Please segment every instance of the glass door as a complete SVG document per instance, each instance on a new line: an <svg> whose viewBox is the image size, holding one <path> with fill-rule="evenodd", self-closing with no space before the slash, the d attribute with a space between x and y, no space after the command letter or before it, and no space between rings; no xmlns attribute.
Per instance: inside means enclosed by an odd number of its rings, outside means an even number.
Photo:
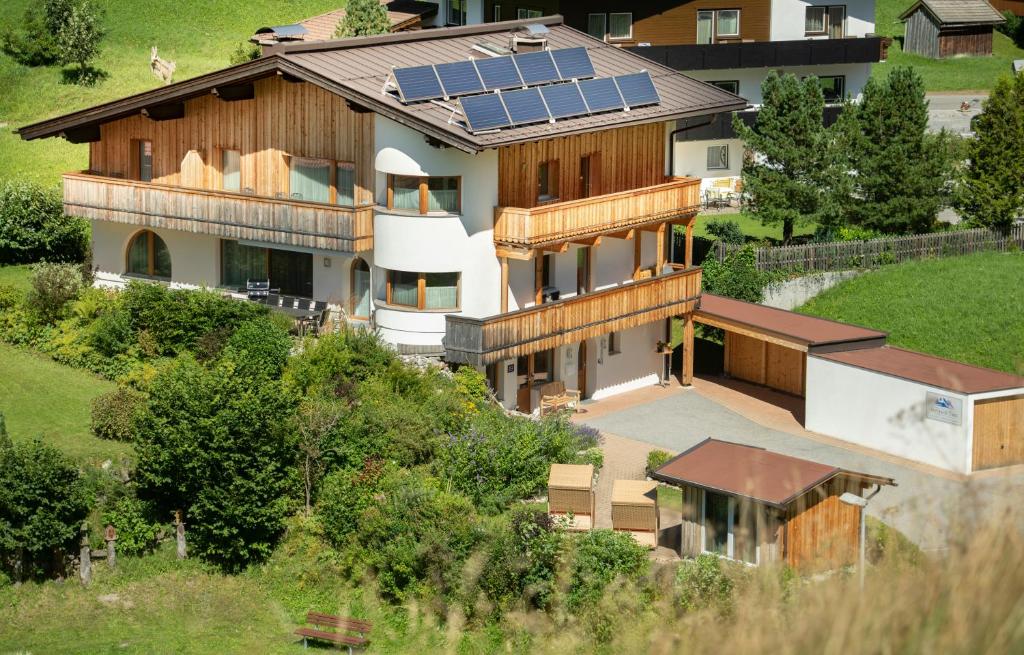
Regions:
<svg viewBox="0 0 1024 655"><path fill-rule="evenodd" d="M712 44L714 31L714 11L697 11L697 44Z"/></svg>
<svg viewBox="0 0 1024 655"><path fill-rule="evenodd" d="M828 8L828 20L829 38L836 39L844 37L845 33L844 29L845 19L845 6L834 6Z"/></svg>

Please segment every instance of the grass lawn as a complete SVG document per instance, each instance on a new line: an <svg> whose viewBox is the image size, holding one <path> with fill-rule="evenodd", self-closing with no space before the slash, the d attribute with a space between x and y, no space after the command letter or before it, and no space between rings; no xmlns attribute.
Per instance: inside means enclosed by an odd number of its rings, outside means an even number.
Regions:
<svg viewBox="0 0 1024 655"><path fill-rule="evenodd" d="M710 220L731 221L738 223L743 234L754 240L772 239L782 241L782 225L763 225L760 220L745 212L731 213L708 211L698 215L694 230L694 235L709 238L714 238L706 232L706 225ZM794 236L807 235L813 235L817 227L817 224L797 225L794 230Z"/></svg>
<svg viewBox="0 0 1024 655"><path fill-rule="evenodd" d="M1012 60L1024 58L1024 49L1017 48L1009 38L997 31L994 35L993 52L992 57L964 57L942 60L936 60L902 52L900 40L895 40L888 50L888 62L876 64L872 67L872 74L877 77L885 77L894 66L911 65L922 75L927 91L985 91L993 88L998 77L1012 74ZM904 34L904 26L897 17L912 4L909 0L877 0L876 5L876 32L882 35L900 37Z"/></svg>
<svg viewBox="0 0 1024 655"><path fill-rule="evenodd" d="M29 265L13 265L11 266L0 266L0 285L9 285L27 292L30 288L29 275Z"/></svg>
<svg viewBox="0 0 1024 655"><path fill-rule="evenodd" d="M980 366L1024 374L1024 284L1024 254L985 253L976 255L915 262L881 268L843 283L821 294L800 308L800 312L863 325L889 332L892 344Z"/></svg>
<svg viewBox="0 0 1024 655"><path fill-rule="evenodd" d="M157 87L162 83L149 71L150 48L157 45L161 58L176 62L175 82L228 66L230 53L259 27L288 23L336 8L344 4L344 0L250 0L246 2L181 0L98 0L106 13L102 24L108 31L95 66L108 76L91 88L64 83L61 67L25 68L0 52L0 164L0 177L19 177L56 185L62 172L85 168L87 160L87 145L72 145L58 138L24 143L10 131L26 124ZM39 0L6 0L0 9L0 32L21 24L26 7Z"/></svg>

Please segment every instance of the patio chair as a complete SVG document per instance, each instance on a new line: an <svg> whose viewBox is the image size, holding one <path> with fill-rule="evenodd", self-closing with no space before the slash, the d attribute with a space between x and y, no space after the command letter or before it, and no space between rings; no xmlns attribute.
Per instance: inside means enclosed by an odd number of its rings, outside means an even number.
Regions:
<svg viewBox="0 0 1024 655"><path fill-rule="evenodd" d="M266 297L266 304L271 307L279 307L281 303L281 295L272 293Z"/></svg>
<svg viewBox="0 0 1024 655"><path fill-rule="evenodd" d="M281 295L281 302L280 306L285 309L294 309L297 298L291 296Z"/></svg>

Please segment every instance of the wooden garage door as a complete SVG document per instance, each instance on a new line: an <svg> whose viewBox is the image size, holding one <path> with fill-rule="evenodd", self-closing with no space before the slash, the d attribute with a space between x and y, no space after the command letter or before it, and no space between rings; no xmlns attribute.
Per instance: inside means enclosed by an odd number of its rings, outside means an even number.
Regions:
<svg viewBox="0 0 1024 655"><path fill-rule="evenodd" d="M778 390L800 396L804 396L804 377L806 354L801 351L732 332L725 332L726 371L733 377L758 384L762 384Z"/></svg>
<svg viewBox="0 0 1024 655"><path fill-rule="evenodd" d="M974 408L973 448L973 470L978 470L1016 464L1024 463L1024 396L975 401Z"/></svg>

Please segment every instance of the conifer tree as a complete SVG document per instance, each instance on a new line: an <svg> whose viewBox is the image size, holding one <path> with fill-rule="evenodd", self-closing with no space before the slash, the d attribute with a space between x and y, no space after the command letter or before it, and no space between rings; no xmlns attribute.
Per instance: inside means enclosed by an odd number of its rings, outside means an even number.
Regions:
<svg viewBox="0 0 1024 655"><path fill-rule="evenodd" d="M983 106L983 113L976 119L975 138L967 145L968 161L961 182L956 205L962 215L972 224L991 228L1006 233L1016 219L1024 214L1024 75L1016 75L1013 79L1005 78L999 80L990 96Z"/></svg>
<svg viewBox="0 0 1024 655"><path fill-rule="evenodd" d="M335 36L344 37L384 34L390 32L391 24L385 7L377 0L349 0L344 18L339 22L335 32Z"/></svg>

